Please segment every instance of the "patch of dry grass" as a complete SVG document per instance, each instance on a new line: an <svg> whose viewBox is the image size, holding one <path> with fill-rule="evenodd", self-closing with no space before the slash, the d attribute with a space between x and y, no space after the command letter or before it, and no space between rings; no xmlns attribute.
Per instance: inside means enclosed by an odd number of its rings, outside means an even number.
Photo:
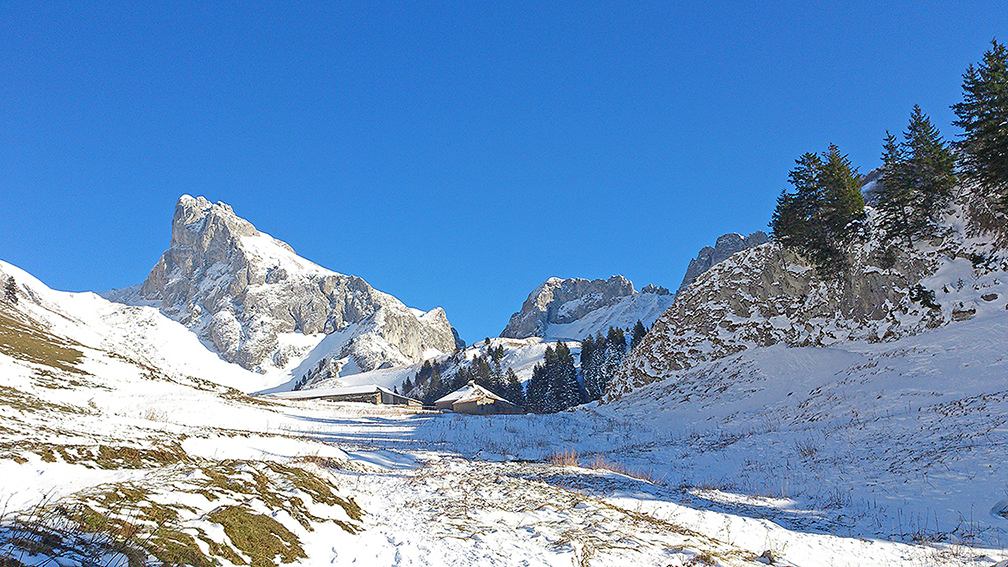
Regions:
<svg viewBox="0 0 1008 567"><path fill-rule="evenodd" d="M58 337L52 334L39 323L30 319L18 312L8 308L0 310L0 352L13 358L70 372L85 373L77 367L83 357L83 352L75 347L82 345L72 340Z"/></svg>

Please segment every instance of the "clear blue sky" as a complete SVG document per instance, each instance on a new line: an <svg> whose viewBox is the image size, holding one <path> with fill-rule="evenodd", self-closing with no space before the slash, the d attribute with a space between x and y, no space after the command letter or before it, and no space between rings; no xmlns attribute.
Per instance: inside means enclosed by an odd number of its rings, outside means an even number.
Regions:
<svg viewBox="0 0 1008 567"><path fill-rule="evenodd" d="M183 192L226 202L257 227L288 242L302 255L326 267L361 277L417 308L442 306L467 342L498 334L532 289L549 276L598 278L623 273L639 287L651 282L675 289L696 251L723 233L764 229L796 156L837 143L865 173L878 164L884 131L904 129L913 104L920 104L947 138L956 136L948 106L960 99L961 72L983 55L993 37L1008 40L1008 10L1003 1L880 3L801 2L667 3L390 2L293 4L144 2L125 10L119 4L6 2L0 8L0 254L59 290L98 290L140 283L168 245L174 203Z"/></svg>

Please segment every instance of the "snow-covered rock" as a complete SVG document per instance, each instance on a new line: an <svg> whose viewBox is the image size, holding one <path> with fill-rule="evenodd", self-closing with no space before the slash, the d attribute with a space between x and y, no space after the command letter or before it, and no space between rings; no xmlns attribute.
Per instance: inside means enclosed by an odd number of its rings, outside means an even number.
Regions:
<svg viewBox="0 0 1008 567"><path fill-rule="evenodd" d="M769 239L763 231L758 231L746 236L735 233L725 234L718 238L714 247L706 246L700 250L697 257L690 262L681 284L675 295L680 294L702 274L714 266L741 251L766 243Z"/></svg>
<svg viewBox="0 0 1008 567"><path fill-rule="evenodd" d="M870 237L848 251L851 267L841 281L823 281L816 277L812 265L803 257L772 242L739 252L711 268L681 292L675 304L658 319L641 344L630 354L606 396L610 400L640 386L683 372L701 363L717 360L745 350L782 343L789 346L832 346L851 341L889 341L951 323L982 317L989 312L1006 309L1003 304L1008 288L1008 252L996 246L993 238L971 229L965 204L970 196L967 190L944 215L940 237L928 242L917 242L912 250L886 243L879 235L877 211L866 207Z"/></svg>
<svg viewBox="0 0 1008 567"><path fill-rule="evenodd" d="M425 314L408 308L392 296L375 290L361 278L332 272L298 256L289 245L257 230L251 223L237 216L229 205L183 195L178 201L173 219L171 245L141 285L106 293L109 299L127 304L155 306L170 317L184 324L215 348L224 359L261 373L304 357L322 336L340 333L341 341L329 341L327 353L314 352L316 361L322 356L353 359L358 370L369 370L387 364L398 365L416 362L429 350L452 352L456 339L444 311L438 307ZM289 338L293 334L320 337L312 343Z"/></svg>
<svg viewBox="0 0 1008 567"><path fill-rule="evenodd" d="M519 312L512 315L508 324L500 336L506 338L519 338L540 337L550 339L580 340L597 332L605 333L609 327L631 328L638 320L649 326L675 299L663 288L648 285L643 293L635 291L632 282L619 274L606 279L589 280L578 278L565 279L551 278L539 286L530 294Z"/></svg>

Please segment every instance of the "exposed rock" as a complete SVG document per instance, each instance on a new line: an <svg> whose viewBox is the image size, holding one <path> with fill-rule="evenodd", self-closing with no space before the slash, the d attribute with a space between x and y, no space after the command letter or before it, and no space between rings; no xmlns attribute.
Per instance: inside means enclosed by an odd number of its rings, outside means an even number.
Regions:
<svg viewBox="0 0 1008 567"><path fill-rule="evenodd" d="M615 275L606 280L600 279L590 280L579 278L562 279L553 277L549 279L538 287L528 296L520 311L512 315L507 326L500 335L506 338L526 338L534 336L546 336L546 330L549 324L567 324L579 319L590 312L613 304L621 298L635 293L632 283L623 276Z"/></svg>
<svg viewBox="0 0 1008 567"><path fill-rule="evenodd" d="M785 343L791 346L825 346L841 340L880 340L898 331L907 321L894 313L916 311L919 319L928 320L942 315L910 301L910 289L935 265L927 260L900 254L895 264L886 271L872 266L871 253L854 256L855 266L842 282L824 282L815 277L813 268L804 258L774 243L768 243L736 255L703 274L677 298L676 303L659 318L638 347L630 354L608 393L611 398L631 389L703 362L729 356L747 348Z"/></svg>
<svg viewBox="0 0 1008 567"><path fill-rule="evenodd" d="M658 295L670 295L670 291L666 288L662 286L656 286L652 284L648 284L648 285L641 289L641 293L650 293Z"/></svg>
<svg viewBox="0 0 1008 567"><path fill-rule="evenodd" d="M230 206L184 195L176 205L170 246L141 286L108 293L110 299L127 303L155 305L168 316L178 320L209 341L226 360L263 372L266 366L284 366L297 353L279 343L279 334L298 332L304 334L349 332L348 341L339 347L345 356L352 356L361 370L370 370L390 361L405 364L416 362L429 348L452 353L457 342L443 310L438 308L419 316L392 296L375 290L360 277L338 274L297 256L289 245L255 229L251 223L235 215Z"/></svg>
<svg viewBox="0 0 1008 567"><path fill-rule="evenodd" d="M641 343L630 353L605 396L610 401L637 387L679 374L704 362L717 360L747 349L783 343L789 346L827 346L846 341L888 341L974 317L997 278L983 275L1008 268L1008 250L1000 249L992 239L977 238L969 222L964 221L966 192L947 210L941 235L910 250L886 244L877 228L879 220L877 211L866 207L869 238L848 249L849 270L837 281L821 281L808 259L773 242L747 249L714 266L681 292L674 303L655 323ZM980 266L970 260L980 253L992 259Z"/></svg>
<svg viewBox="0 0 1008 567"><path fill-rule="evenodd" d="M757 231L745 237L736 233L725 234L718 238L713 248L708 246L701 249L697 257L690 262L683 280L676 293L677 297L681 293L702 274L733 255L743 250L766 243L769 239L763 231Z"/></svg>
<svg viewBox="0 0 1008 567"><path fill-rule="evenodd" d="M952 309L952 318L957 321L963 321L968 320L975 316L976 312L976 305L972 303L966 304L962 302L958 302Z"/></svg>

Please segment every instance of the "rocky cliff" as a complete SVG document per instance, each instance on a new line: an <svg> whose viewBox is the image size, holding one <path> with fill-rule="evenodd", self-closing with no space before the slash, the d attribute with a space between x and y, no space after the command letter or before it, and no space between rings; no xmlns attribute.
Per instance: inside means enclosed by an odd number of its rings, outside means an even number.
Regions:
<svg viewBox="0 0 1008 567"><path fill-rule="evenodd" d="M821 281L805 258L772 242L739 252L698 276L694 283L682 290L673 306L659 318L643 341L628 357L606 396L611 400L632 389L676 374L701 363L727 357L743 350L781 343L791 346L827 346L844 341L886 341L975 316L980 309L1003 308L1005 298L995 291L1008 270L1008 253L994 245L994 240L970 230L961 200L945 216L939 236L932 240L918 243L910 250L884 241L876 228L870 237L849 250L850 269L841 281ZM877 226L877 213L867 208L869 228Z"/></svg>
<svg viewBox="0 0 1008 567"><path fill-rule="evenodd" d="M676 292L677 296L683 291L702 274L721 262L727 259L736 253L768 242L768 236L762 231L757 231L745 237L736 233L725 234L717 239L714 247L706 246L701 249L695 259L691 260L681 284Z"/></svg>
<svg viewBox="0 0 1008 567"><path fill-rule="evenodd" d="M554 277L547 280L533 291L524 302L520 311L512 315L507 326L500 335L505 338L526 338L536 336L544 337L549 324L563 324L573 322L591 311L610 305L622 297L631 295L635 292L632 283L623 276L615 275L606 280L601 279L589 280L581 278L562 279Z"/></svg>
<svg viewBox="0 0 1008 567"><path fill-rule="evenodd" d="M631 328L638 319L648 326L673 303L674 298L665 288L649 285L640 292L635 291L632 283L625 277L618 275L605 279L588 280L579 278L565 279L551 278L536 288L528 297L519 312L513 314L501 337L519 339L533 337L556 339L579 340L590 334L600 332L604 334L609 327Z"/></svg>
<svg viewBox="0 0 1008 567"><path fill-rule="evenodd" d="M444 312L440 307L424 314L408 308L392 296L375 290L361 278L332 272L298 256L289 245L259 231L250 223L236 215L230 206L184 195L176 204L170 246L141 285L108 293L107 298L126 303L154 305L210 342L226 360L257 371L287 367L291 361L301 357L318 342L291 336L325 334L337 339L325 342L331 358L345 359L359 370L416 362L429 349L450 353L455 347L455 336Z"/></svg>

